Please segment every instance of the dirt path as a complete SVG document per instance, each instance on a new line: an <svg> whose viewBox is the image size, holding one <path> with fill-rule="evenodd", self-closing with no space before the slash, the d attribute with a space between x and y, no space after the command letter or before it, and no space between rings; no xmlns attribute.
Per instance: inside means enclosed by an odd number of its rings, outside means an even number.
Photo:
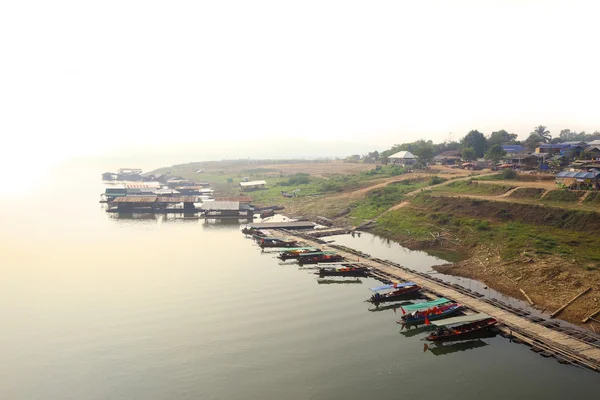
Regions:
<svg viewBox="0 0 600 400"><path fill-rule="evenodd" d="M413 197L418 193L423 191L432 189L434 187L446 186L447 185L454 182L467 180L473 178L473 176L465 176L454 179L451 179L447 181L437 185L432 185L422 188L415 190L404 195L407 197ZM377 217L373 219L379 218L380 216L384 215L389 212L395 210L405 207L411 200L407 199L385 211ZM494 175L498 173L496 172L489 173L478 175L478 177Z"/></svg>

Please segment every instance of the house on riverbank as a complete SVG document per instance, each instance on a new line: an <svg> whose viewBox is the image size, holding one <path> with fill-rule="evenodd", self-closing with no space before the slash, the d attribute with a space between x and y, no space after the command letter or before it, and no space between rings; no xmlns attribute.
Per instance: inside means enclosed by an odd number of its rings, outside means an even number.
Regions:
<svg viewBox="0 0 600 400"><path fill-rule="evenodd" d="M399 152L394 154L390 156L389 157L390 162L394 165L410 166L415 164L417 160L417 157L410 152L408 151L401 151Z"/></svg>

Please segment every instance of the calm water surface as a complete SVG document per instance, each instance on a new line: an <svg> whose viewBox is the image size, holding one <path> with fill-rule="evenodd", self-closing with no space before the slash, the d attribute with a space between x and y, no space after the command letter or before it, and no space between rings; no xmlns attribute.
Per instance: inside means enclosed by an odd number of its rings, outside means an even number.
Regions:
<svg viewBox="0 0 600 400"><path fill-rule="evenodd" d="M432 352L423 352L422 332L401 333L393 311L369 312L369 287L379 283L367 278L360 284L319 284L312 270L280 264L273 254L264 253L240 233L237 224L207 224L203 221L156 217L119 218L105 213L98 203L99 176L105 170L77 164L57 172L27 196L3 196L0 233L3 277L0 284L0 314L4 323L0 335L0 399L61 399L396 399L400 397L438 399L563 399L577 392L578 397L595 398L600 375L542 358L523 347L500 337L471 341ZM389 259L399 258L410 268L427 270L441 260L374 241L366 246L349 237L337 238L374 255L384 251Z"/></svg>

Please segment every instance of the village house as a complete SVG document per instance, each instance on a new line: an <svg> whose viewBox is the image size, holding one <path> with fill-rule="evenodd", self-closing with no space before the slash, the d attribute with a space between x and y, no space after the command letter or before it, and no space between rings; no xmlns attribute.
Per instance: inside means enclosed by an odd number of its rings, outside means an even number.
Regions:
<svg viewBox="0 0 600 400"><path fill-rule="evenodd" d="M404 166L413 165L417 162L417 157L412 154L411 152L407 151L401 151L399 152L394 154L390 156L389 157L390 162L394 165L400 165Z"/></svg>
<svg viewBox="0 0 600 400"><path fill-rule="evenodd" d="M509 157L515 155L517 155L526 153L526 149L523 146L519 145L503 145L502 147L503 149Z"/></svg>
<svg viewBox="0 0 600 400"><path fill-rule="evenodd" d="M454 165L459 163L462 159L460 151L456 150L449 150L440 153L433 158L434 163L440 165Z"/></svg>

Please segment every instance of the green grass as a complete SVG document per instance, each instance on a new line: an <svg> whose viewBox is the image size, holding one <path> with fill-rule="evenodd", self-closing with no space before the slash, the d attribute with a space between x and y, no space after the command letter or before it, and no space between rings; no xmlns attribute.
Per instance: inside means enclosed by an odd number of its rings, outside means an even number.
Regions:
<svg viewBox="0 0 600 400"><path fill-rule="evenodd" d="M502 194L512 189L512 187L500 185L483 183L471 180L461 181L452 182L448 184L437 188L433 188L434 191L440 191L456 193L474 194L491 195L493 196Z"/></svg>
<svg viewBox="0 0 600 400"><path fill-rule="evenodd" d="M541 199L545 202L577 202L583 196L584 192L576 191L571 191L567 189L559 189L555 190L551 190Z"/></svg>
<svg viewBox="0 0 600 400"><path fill-rule="evenodd" d="M388 209L404 200L404 195L420 188L428 185L428 182L422 179L417 180L405 180L387 185L387 186L369 191L364 199L352 205L352 212L349 214L353 217L364 219L371 219L379 215Z"/></svg>
<svg viewBox="0 0 600 400"><path fill-rule="evenodd" d="M524 188L519 188L510 194L509 197L513 198L526 199L540 199L545 190L540 188L532 188L522 187Z"/></svg>
<svg viewBox="0 0 600 400"><path fill-rule="evenodd" d="M409 238L422 241L430 241L432 237L430 232L448 231L455 237L461 239L460 243L467 247L473 247L479 244L487 244L494 247L499 247L502 259L510 260L526 254L542 256L553 254L575 261L588 271L600 269L600 238L578 230L562 229L510 221L502 222L459 216L455 214L436 212L426 206L425 209L417 209L405 208L393 211L384 215L378 219L377 233L386 236ZM419 206L424 205L419 202Z"/></svg>

